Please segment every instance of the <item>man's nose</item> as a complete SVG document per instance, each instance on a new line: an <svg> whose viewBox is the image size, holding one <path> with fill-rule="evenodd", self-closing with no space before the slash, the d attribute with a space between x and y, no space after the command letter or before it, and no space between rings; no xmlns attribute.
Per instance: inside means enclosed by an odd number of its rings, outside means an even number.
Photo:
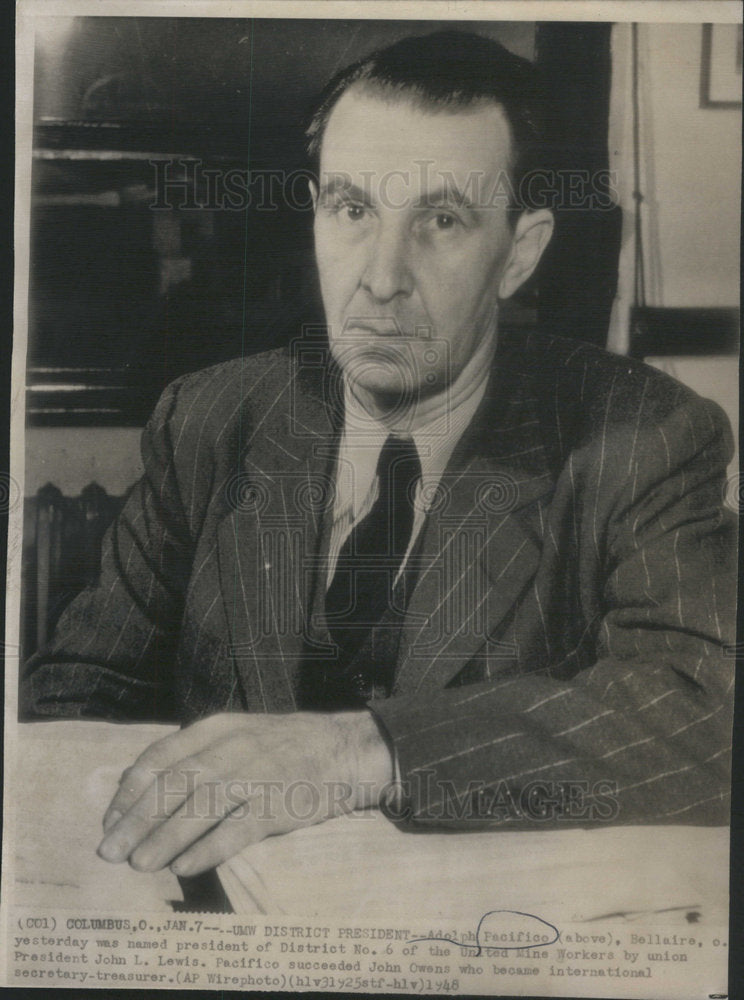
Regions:
<svg viewBox="0 0 744 1000"><path fill-rule="evenodd" d="M406 234L401 227L392 224L386 227L383 223L379 228L370 244L368 257L362 277L362 285L374 299L380 302L389 302L397 296L409 296L413 289L413 281L410 266L410 247Z"/></svg>

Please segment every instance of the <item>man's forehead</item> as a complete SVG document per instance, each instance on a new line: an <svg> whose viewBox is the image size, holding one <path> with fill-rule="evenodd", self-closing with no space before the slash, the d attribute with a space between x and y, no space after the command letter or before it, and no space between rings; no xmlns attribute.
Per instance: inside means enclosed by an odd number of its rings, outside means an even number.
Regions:
<svg viewBox="0 0 744 1000"><path fill-rule="evenodd" d="M410 171L411 177L422 177L421 165L427 163L432 182L441 171L464 179L473 171L481 171L492 176L510 167L511 139L508 122L501 106L490 101L454 108L431 107L416 100L415 95L393 94L368 90L356 85L343 94L331 113L323 137L320 162L321 174L345 173L356 178L363 177L372 182L394 171Z"/></svg>

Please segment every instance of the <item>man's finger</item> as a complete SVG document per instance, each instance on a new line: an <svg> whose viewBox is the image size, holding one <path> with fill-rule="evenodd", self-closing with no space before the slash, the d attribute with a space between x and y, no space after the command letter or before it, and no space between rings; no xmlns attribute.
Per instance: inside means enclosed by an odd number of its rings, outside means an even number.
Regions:
<svg viewBox="0 0 744 1000"><path fill-rule="evenodd" d="M198 784L193 794L160 825L151 830L149 834L130 855L129 862L136 869L142 871L154 871L163 868L184 852L213 828L224 823L234 826L243 821L248 814L248 807L245 801L237 801L234 792L228 797L226 781Z"/></svg>
<svg viewBox="0 0 744 1000"><path fill-rule="evenodd" d="M208 741L213 732L224 728L223 716L215 716L173 733L153 743L144 750L131 766L125 769L119 781L119 787L107 809L103 819L104 834L108 832L120 818L126 814L154 780L159 772L170 767L186 757L198 752Z"/></svg>
<svg viewBox="0 0 744 1000"><path fill-rule="evenodd" d="M140 768L137 763L124 771L119 782L119 786L104 815L103 822L104 834L131 808L155 779L156 775L149 768Z"/></svg>
<svg viewBox="0 0 744 1000"><path fill-rule="evenodd" d="M116 795L107 812L108 824L104 838L98 848L99 855L106 860L116 863L125 860L138 845L157 827L166 820L194 791L201 769L195 758L188 758L172 768L165 768L149 776L150 782L135 800L131 802L129 786Z"/></svg>
<svg viewBox="0 0 744 1000"><path fill-rule="evenodd" d="M275 833L280 833L292 828L275 819L261 819L251 811L239 808L236 812L228 816L217 826L181 854L171 866L171 871L178 876L188 876L195 875L221 864L252 843L256 843Z"/></svg>

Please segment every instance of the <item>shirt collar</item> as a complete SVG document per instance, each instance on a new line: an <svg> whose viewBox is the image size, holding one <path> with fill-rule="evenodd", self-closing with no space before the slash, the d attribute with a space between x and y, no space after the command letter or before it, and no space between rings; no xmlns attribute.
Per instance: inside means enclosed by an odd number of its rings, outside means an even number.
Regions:
<svg viewBox="0 0 744 1000"><path fill-rule="evenodd" d="M370 415L351 389L348 380L344 377L344 427L339 449L337 468L335 516L340 517L350 511L355 522L370 507L370 497L376 485L376 466L382 446L390 433L399 433L413 438L418 452L422 470L421 484L429 486L438 484L458 442L471 421L485 393L493 354L492 347L484 358L479 350L452 384L437 397L430 399L421 417L415 412L406 414L406 418L393 428ZM425 495L434 495L434 490L427 490Z"/></svg>

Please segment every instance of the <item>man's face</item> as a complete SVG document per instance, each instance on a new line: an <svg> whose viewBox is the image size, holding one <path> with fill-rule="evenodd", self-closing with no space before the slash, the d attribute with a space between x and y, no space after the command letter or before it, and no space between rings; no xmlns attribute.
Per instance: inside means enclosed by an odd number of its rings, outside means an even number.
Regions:
<svg viewBox="0 0 744 1000"><path fill-rule="evenodd" d="M481 344L495 337L499 279L513 240L507 219L504 180L509 162L510 138L508 125L500 107L492 102L453 112L423 110L405 99L387 100L353 87L342 96L331 115L323 138L315 220L315 248L332 354L353 382L376 395L398 397L402 394L438 391L453 381Z"/></svg>

